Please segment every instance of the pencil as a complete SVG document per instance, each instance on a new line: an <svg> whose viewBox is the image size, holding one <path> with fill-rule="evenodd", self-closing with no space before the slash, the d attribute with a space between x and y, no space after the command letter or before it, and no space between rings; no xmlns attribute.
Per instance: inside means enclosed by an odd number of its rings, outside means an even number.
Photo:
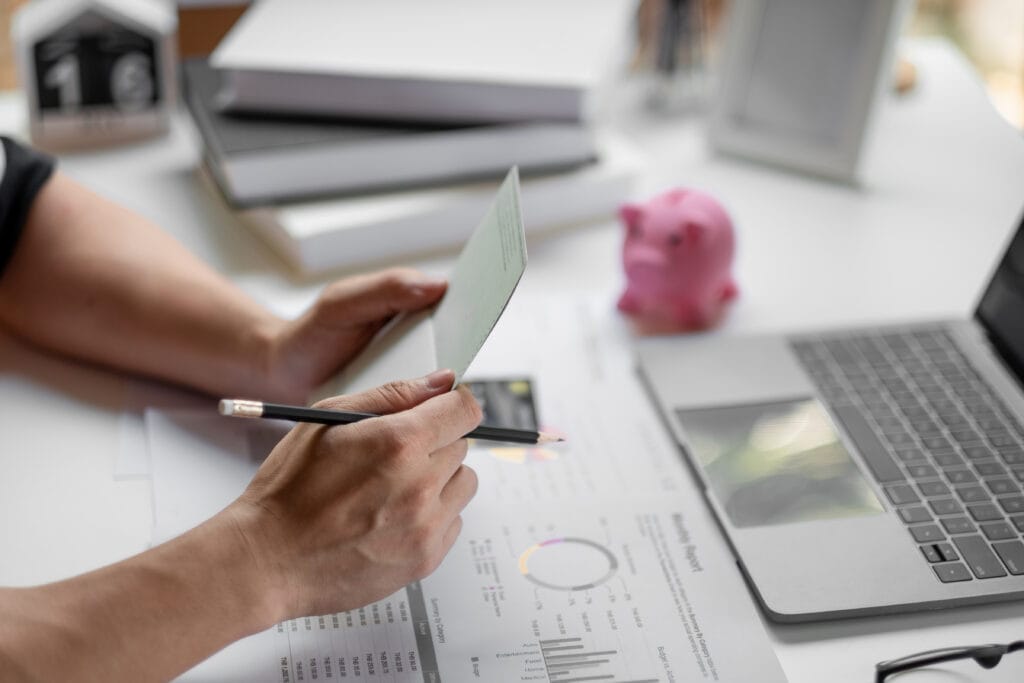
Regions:
<svg viewBox="0 0 1024 683"><path fill-rule="evenodd" d="M243 399L222 399L219 403L219 413L226 416L250 418L282 419L300 422L333 425L349 424L381 415L371 413L329 410L277 404ZM565 441L562 437L539 431L526 430L488 426L480 426L466 434L465 438L535 445Z"/></svg>

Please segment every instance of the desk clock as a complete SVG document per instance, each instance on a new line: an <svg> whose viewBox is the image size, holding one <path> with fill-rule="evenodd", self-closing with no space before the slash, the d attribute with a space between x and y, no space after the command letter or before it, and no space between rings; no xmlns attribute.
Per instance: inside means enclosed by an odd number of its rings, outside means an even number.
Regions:
<svg viewBox="0 0 1024 683"><path fill-rule="evenodd" d="M96 146L141 138L165 132L176 95L174 37L177 21L173 3L156 0L37 0L22 7L14 17L11 34L21 82L27 95L29 130L33 143L44 148L59 149Z"/></svg>

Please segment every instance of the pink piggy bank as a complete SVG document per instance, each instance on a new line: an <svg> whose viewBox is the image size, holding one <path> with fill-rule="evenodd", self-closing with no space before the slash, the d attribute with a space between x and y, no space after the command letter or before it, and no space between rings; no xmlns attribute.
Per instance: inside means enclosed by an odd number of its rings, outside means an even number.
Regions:
<svg viewBox="0 0 1024 683"><path fill-rule="evenodd" d="M738 291L730 272L734 251L734 236L732 222L722 206L708 194L688 189L673 189L651 199L642 205L626 204L619 210L626 232L623 249L623 263L628 284L618 302L618 309L634 317L645 331L695 330L709 327L719 319L727 302L736 297Z"/></svg>

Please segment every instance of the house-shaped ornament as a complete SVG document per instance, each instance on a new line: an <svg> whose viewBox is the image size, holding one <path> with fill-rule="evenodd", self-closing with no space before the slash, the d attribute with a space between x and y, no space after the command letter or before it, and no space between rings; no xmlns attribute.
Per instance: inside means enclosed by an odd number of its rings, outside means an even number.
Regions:
<svg viewBox="0 0 1024 683"><path fill-rule="evenodd" d="M34 0L15 13L11 33L20 80L27 97L30 137L37 146L52 149L91 147L152 136L167 131L177 91L175 37L177 19L174 3L161 0Z"/></svg>

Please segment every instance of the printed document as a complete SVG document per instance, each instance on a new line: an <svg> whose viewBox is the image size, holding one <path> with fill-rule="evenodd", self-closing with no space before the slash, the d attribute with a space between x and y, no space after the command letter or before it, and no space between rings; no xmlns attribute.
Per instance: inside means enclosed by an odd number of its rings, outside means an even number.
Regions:
<svg viewBox="0 0 1024 683"><path fill-rule="evenodd" d="M628 332L608 299L564 298L540 300L516 298L495 328L465 381L522 378L504 383L514 390L530 385L539 427L566 435L566 443L542 448L474 442L466 462L479 473L480 491L463 514L464 528L452 551L434 574L360 610L288 620L229 647L184 675L185 681L387 681L392 683L544 681L549 683L691 681L785 681L752 599L712 517L632 370ZM201 522L236 497L288 424L266 424L192 412L152 411L147 414L159 541Z"/></svg>

